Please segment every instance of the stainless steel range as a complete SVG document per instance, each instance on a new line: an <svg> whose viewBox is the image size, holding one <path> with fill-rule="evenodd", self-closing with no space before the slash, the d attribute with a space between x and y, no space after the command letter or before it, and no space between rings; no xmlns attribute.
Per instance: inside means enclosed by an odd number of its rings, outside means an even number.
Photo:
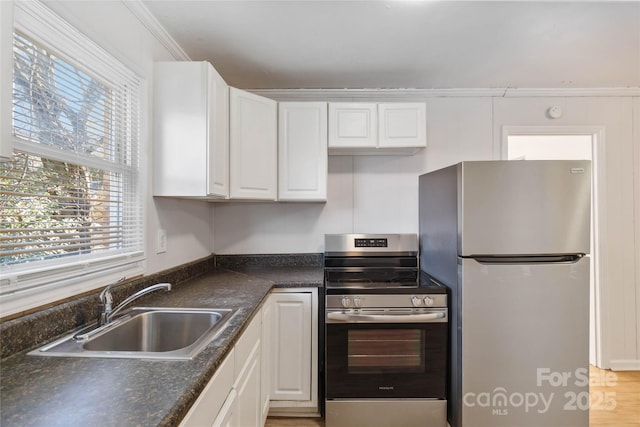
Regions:
<svg viewBox="0 0 640 427"><path fill-rule="evenodd" d="M446 288L431 281L421 273L418 264L418 240L415 234L334 234L325 236L325 416L327 427L375 427L446 426L446 394L448 339L448 313Z"/></svg>

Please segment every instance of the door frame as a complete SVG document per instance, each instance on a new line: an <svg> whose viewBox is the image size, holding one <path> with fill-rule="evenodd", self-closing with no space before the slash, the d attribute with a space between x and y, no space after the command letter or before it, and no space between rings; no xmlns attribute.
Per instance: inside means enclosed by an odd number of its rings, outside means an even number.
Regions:
<svg viewBox="0 0 640 427"><path fill-rule="evenodd" d="M593 334L595 342L590 344L595 354L595 365L601 368L607 368L602 362L608 359L608 346L606 342L606 335L602 335L606 329L609 310L606 294L603 288L605 284L603 272L606 271L606 260L604 242L604 224L606 224L606 206L604 202L606 189L605 172L605 126L530 126L502 126L501 138L498 152L493 155L498 159L507 159L508 141L508 136L560 135L580 135L591 136L592 144L592 191L593 199L594 247L590 249L594 266L593 289L590 289L590 293L593 298L593 306L589 309L593 318L590 322L594 329Z"/></svg>

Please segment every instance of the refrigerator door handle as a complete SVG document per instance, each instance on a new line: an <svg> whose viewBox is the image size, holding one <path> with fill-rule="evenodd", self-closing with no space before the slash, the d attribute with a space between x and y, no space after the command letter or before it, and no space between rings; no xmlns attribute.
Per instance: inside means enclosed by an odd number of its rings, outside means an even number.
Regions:
<svg viewBox="0 0 640 427"><path fill-rule="evenodd" d="M484 264L531 264L554 263L577 263L585 254L567 254L565 255L534 255L530 256L526 255L514 255L510 256L490 255L475 255L466 257L462 257L473 259L479 263Z"/></svg>

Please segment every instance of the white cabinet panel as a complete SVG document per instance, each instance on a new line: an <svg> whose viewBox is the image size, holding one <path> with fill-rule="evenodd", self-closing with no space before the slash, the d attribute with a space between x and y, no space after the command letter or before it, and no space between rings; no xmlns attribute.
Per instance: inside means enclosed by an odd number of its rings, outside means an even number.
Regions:
<svg viewBox="0 0 640 427"><path fill-rule="evenodd" d="M377 145L377 108L375 103L329 103L329 147L334 148L347 147L351 148L356 147L367 147L372 148Z"/></svg>
<svg viewBox="0 0 640 427"><path fill-rule="evenodd" d="M230 427L263 426L265 421L262 388L262 358L263 308L255 316L238 340L236 344L214 375L181 423L179 427L198 427L211 426Z"/></svg>
<svg viewBox="0 0 640 427"><path fill-rule="evenodd" d="M230 88L230 198L275 200L277 191L277 102L236 88Z"/></svg>
<svg viewBox="0 0 640 427"><path fill-rule="evenodd" d="M327 103L321 102L288 102L279 104L278 153L279 161L278 200L298 200L321 201L326 200L327 180Z"/></svg>
<svg viewBox="0 0 640 427"><path fill-rule="evenodd" d="M181 423L179 427L199 427L211 425L221 409L228 399L228 395L232 388L234 381L234 361L235 355L232 349L191 408Z"/></svg>
<svg viewBox="0 0 640 427"><path fill-rule="evenodd" d="M260 426L262 418L261 387L261 346L262 324L262 313L258 312L253 319L238 341L235 346L235 377L234 388L237 392L236 406L237 416L237 425L241 427L248 426Z"/></svg>
<svg viewBox="0 0 640 427"><path fill-rule="evenodd" d="M329 103L329 154L356 155L409 155L414 154L420 149L426 147L426 103Z"/></svg>
<svg viewBox="0 0 640 427"><path fill-rule="evenodd" d="M208 107L209 115L209 140L208 163L209 167L208 174L208 185L207 190L209 194L217 195L226 198L229 194L229 88L220 75L211 68L213 71L208 73L209 87Z"/></svg>
<svg viewBox="0 0 640 427"><path fill-rule="evenodd" d="M188 197L200 198L215 197L224 198L228 197L228 151L229 144L228 130L228 87L222 78L208 62L160 62L155 64L155 88L154 99L155 111L154 124L155 128L153 149L154 153L154 195L159 196Z"/></svg>
<svg viewBox="0 0 640 427"><path fill-rule="evenodd" d="M262 425L265 423L268 415L270 402L271 383L272 345L273 329L272 312L272 298L270 294L262 308L262 312L261 361L261 376L260 393Z"/></svg>
<svg viewBox="0 0 640 427"><path fill-rule="evenodd" d="M426 147L426 103L387 103L378 105L379 134L378 147Z"/></svg>
<svg viewBox="0 0 640 427"><path fill-rule="evenodd" d="M271 400L309 400L311 396L311 306L312 301L310 293L273 293L274 347L274 363L271 394Z"/></svg>
<svg viewBox="0 0 640 427"><path fill-rule="evenodd" d="M212 427L238 427L237 414L237 401L236 403L237 394L236 390L232 389L224 403L224 404L214 422Z"/></svg>
<svg viewBox="0 0 640 427"><path fill-rule="evenodd" d="M236 381L234 387L237 392L236 406L237 416L237 424L239 427L250 426L260 426L262 421L261 387L260 350L261 344L259 338L254 344L245 365Z"/></svg>

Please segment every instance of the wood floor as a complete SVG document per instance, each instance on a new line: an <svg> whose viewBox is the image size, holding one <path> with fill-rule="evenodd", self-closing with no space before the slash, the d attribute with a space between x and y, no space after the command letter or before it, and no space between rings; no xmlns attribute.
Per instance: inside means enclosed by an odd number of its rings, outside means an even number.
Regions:
<svg viewBox="0 0 640 427"><path fill-rule="evenodd" d="M619 371L601 370L591 366L590 386L591 402L589 427L640 427L640 371Z"/></svg>
<svg viewBox="0 0 640 427"><path fill-rule="evenodd" d="M591 366L590 385L591 403L589 427L640 427L640 371L617 371L601 370ZM268 418L266 427L324 427L324 420L317 418Z"/></svg>

